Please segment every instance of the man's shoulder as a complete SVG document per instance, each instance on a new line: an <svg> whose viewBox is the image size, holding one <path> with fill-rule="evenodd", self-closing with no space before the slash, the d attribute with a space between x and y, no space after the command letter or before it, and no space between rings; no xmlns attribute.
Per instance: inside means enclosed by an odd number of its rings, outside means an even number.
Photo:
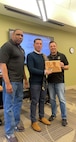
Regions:
<svg viewBox="0 0 76 142"><path fill-rule="evenodd" d="M57 55L65 56L65 54L61 52L57 52Z"/></svg>
<svg viewBox="0 0 76 142"><path fill-rule="evenodd" d="M51 54L50 54L47 56L48 60L51 56Z"/></svg>
<svg viewBox="0 0 76 142"><path fill-rule="evenodd" d="M48 56L47 56L44 54L42 54L43 57L46 62L48 60Z"/></svg>
<svg viewBox="0 0 76 142"><path fill-rule="evenodd" d="M27 58L29 56L33 56L34 54L34 52L30 52L29 54L28 52Z"/></svg>
<svg viewBox="0 0 76 142"><path fill-rule="evenodd" d="M7 47L7 46L12 44L10 40L6 42L0 47Z"/></svg>

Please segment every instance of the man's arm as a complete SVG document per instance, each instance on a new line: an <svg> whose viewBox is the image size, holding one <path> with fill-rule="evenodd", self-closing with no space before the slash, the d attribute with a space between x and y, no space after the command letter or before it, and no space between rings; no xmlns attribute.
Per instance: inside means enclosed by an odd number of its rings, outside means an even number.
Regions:
<svg viewBox="0 0 76 142"><path fill-rule="evenodd" d="M6 86L6 90L8 93L12 93L13 89L12 90L12 86L9 79L7 67L5 63L1 63L0 66L2 72L2 76L4 80Z"/></svg>
<svg viewBox="0 0 76 142"><path fill-rule="evenodd" d="M64 65L64 70L68 70L69 69L69 65Z"/></svg>
<svg viewBox="0 0 76 142"><path fill-rule="evenodd" d="M24 80L25 88L29 88L29 84L26 76L25 69L24 70Z"/></svg>
<svg viewBox="0 0 76 142"><path fill-rule="evenodd" d="M69 69L69 65L64 65L64 63L62 62L60 62L61 68L64 70L68 70Z"/></svg>

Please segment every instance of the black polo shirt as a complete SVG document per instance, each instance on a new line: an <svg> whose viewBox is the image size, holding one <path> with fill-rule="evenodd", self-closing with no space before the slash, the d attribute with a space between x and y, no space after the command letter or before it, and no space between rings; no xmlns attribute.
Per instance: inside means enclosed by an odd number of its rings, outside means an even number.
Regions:
<svg viewBox="0 0 76 142"><path fill-rule="evenodd" d="M10 40L7 42L1 47L0 52L0 63L5 63L7 67L8 71L8 73L10 81L17 82L15 81L19 82L17 81L22 81L23 80L24 72L24 65L25 55L24 51L21 47L21 46L16 45L12 40Z"/></svg>
<svg viewBox="0 0 76 142"><path fill-rule="evenodd" d="M64 83L64 70L62 68L62 72L53 73L49 75L48 74L48 79L47 79L49 83ZM59 52L57 52L57 54L53 56L50 54L48 57L50 61L53 60L59 60L65 64L63 65L68 65L69 64L67 59L65 55Z"/></svg>

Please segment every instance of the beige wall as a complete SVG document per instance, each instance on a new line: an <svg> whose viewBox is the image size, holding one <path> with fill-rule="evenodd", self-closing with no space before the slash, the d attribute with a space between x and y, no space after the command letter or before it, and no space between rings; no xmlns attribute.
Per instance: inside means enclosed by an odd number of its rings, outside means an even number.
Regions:
<svg viewBox="0 0 76 142"><path fill-rule="evenodd" d="M76 85L76 74L75 76L76 70L75 62L76 60L76 34L75 34L68 32L61 31L54 29L42 26L29 23L19 20L17 20L17 19L6 16L0 15L0 48L1 46L1 45L9 39L8 34L9 29L14 29L19 28L23 30L24 32L28 32L32 33L39 34L47 36L51 36L54 37L54 38L58 45L58 50L66 55L69 61L70 67L71 68L67 71L65 71L65 78L66 86L69 87L67 86L72 86ZM71 47L74 47L75 48L75 52L74 54L70 54L69 52L69 48ZM29 75L28 72L29 71L25 71L27 72L27 76Z"/></svg>

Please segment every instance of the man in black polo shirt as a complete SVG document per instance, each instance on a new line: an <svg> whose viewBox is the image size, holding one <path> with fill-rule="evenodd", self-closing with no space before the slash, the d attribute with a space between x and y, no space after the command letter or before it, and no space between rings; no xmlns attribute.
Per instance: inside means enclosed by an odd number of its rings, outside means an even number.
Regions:
<svg viewBox="0 0 76 142"><path fill-rule="evenodd" d="M24 62L25 58L24 51L21 47L20 44L22 42L23 38L23 31L18 29L12 33L12 38L1 47L0 54L0 62L1 68L3 79L2 86L3 84L3 100L4 112L5 126L5 130L6 138L7 138L9 142L18 142L18 140L15 136L14 134L14 130L21 131L25 130L24 129L24 127L19 125L20 119L20 115L22 103L23 97L23 80L24 76L25 76L26 84L27 86L27 81L26 77L24 74Z"/></svg>
<svg viewBox="0 0 76 142"><path fill-rule="evenodd" d="M55 120L54 119L56 116L56 107L57 109L56 104L56 96L57 94L60 104L61 113L62 121L62 125L65 126L67 125L67 119L66 104L65 97L64 92L65 94L64 78L64 70L68 70L69 68L69 64L67 59L65 55L57 51L57 43L53 41L52 40L49 44L51 53L50 54L48 57L50 61L53 60L51 61L59 60L60 62L61 72L55 72L49 75L48 76L48 81L49 85L48 86L50 98L52 113L52 114L49 119L49 121Z"/></svg>

